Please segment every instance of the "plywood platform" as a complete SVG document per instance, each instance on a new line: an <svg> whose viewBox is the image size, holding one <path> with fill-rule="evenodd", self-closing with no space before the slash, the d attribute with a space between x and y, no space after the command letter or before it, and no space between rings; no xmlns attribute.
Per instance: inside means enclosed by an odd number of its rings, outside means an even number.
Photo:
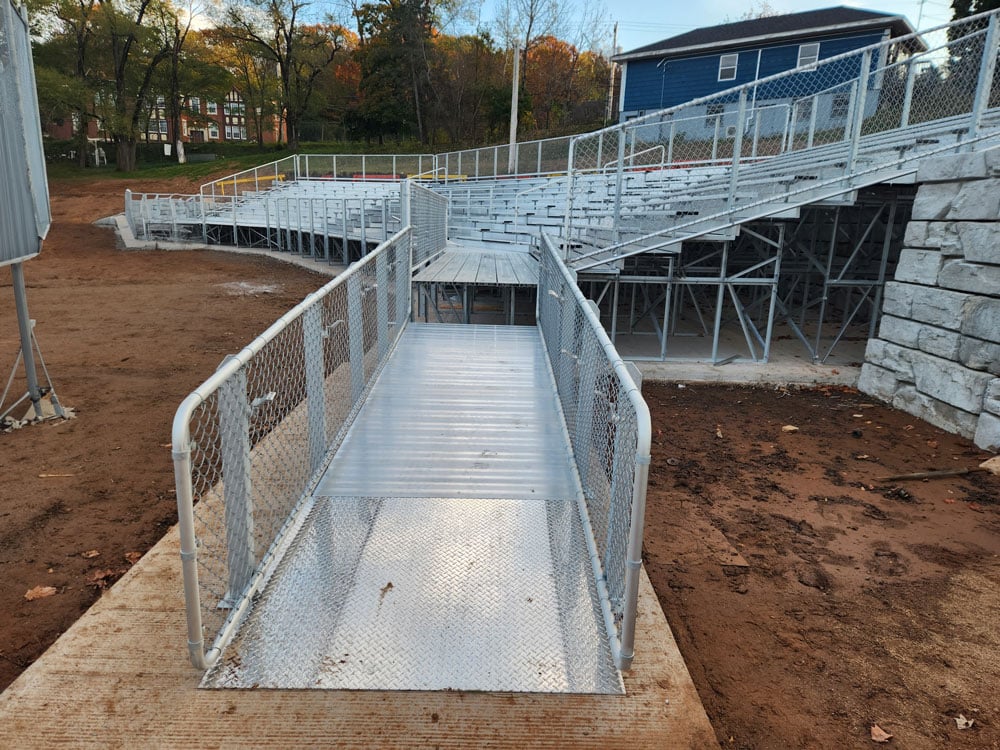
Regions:
<svg viewBox="0 0 1000 750"><path fill-rule="evenodd" d="M345 691L335 690L199 690L201 675L187 662L177 529L173 530L87 612L50 650L0 696L0 748L67 747L82 748L155 747L453 747L650 748L678 750L718 745L647 577L641 576L635 666L623 676L627 695L561 695L498 693Z"/></svg>

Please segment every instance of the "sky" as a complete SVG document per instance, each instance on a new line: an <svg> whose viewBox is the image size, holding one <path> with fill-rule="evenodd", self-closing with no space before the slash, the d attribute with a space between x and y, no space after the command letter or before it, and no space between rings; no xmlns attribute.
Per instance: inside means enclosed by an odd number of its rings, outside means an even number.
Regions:
<svg viewBox="0 0 1000 750"><path fill-rule="evenodd" d="M746 0L698 0L691 2L676 0L604 0L611 22L618 21L618 45L626 51L670 37L698 27L715 25L738 19L752 4ZM850 0L768 0L768 4L779 14L791 13L842 5L874 11L904 15L917 30L929 28L948 22L952 14L949 0L867 0L861 3Z"/></svg>
<svg viewBox="0 0 1000 750"><path fill-rule="evenodd" d="M627 51L697 28L735 21L751 7L760 7L760 0L571 0L578 8L587 2L603 2L608 18L607 49L611 43L611 27L618 21L618 46ZM767 4L778 14L783 14L843 5L881 12L904 15L916 29L927 29L948 22L953 14L948 0L767 0ZM496 8L504 0L481 0L480 19L488 23Z"/></svg>

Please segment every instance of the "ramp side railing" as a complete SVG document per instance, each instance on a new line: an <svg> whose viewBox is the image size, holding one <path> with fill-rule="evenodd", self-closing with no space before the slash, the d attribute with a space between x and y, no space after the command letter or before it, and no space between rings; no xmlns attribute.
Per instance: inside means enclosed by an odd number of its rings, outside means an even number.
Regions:
<svg viewBox="0 0 1000 750"><path fill-rule="evenodd" d="M407 323L410 312L412 228L405 228L286 314L239 353L226 358L215 373L185 399L177 411L173 426L173 446L190 657L196 668L208 669L281 559L281 551L305 515L313 487L323 472L328 457L340 442Z"/></svg>
<svg viewBox="0 0 1000 750"><path fill-rule="evenodd" d="M664 144L669 154L665 178L673 167L710 162L725 165L724 173L695 185L679 179L662 186L663 227L643 239L665 238L660 247L742 221L741 210L750 204L759 206L771 199L777 206L786 194L812 180L815 186L824 181L842 192L855 188L850 176L861 173L875 180L881 168L914 169L917 158L949 149L969 149L997 134L996 109L1000 104L1000 85L995 75L998 47L998 10L920 32L873 44L604 129L576 137L571 145L565 236L572 236L587 184L578 177L608 166L602 159L616 153L611 171L609 203L615 229L621 227L633 201L641 214L650 210L631 196L628 174L660 166L644 164L632 154L655 154L651 147ZM609 246L592 258L594 264L642 252L641 243L632 240ZM808 202L808 192L796 191Z"/></svg>
<svg viewBox="0 0 1000 750"><path fill-rule="evenodd" d="M629 668L634 654L634 637L651 438L650 414L637 386L608 337L596 313L596 306L584 298L572 273L560 259L559 251L549 236L543 234L538 289L538 323L550 364L584 494L583 516L592 562L616 662L621 669Z"/></svg>

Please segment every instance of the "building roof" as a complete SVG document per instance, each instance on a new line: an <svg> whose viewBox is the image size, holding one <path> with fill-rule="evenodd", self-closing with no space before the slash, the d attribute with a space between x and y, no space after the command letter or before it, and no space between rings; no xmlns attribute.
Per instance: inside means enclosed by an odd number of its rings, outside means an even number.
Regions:
<svg viewBox="0 0 1000 750"><path fill-rule="evenodd" d="M889 28L893 37L906 35L915 31L907 19L902 16L841 6L782 15L758 18L697 29L617 55L613 59L618 62L653 57L672 57L705 51L745 46L749 44L770 44L784 39L870 29Z"/></svg>

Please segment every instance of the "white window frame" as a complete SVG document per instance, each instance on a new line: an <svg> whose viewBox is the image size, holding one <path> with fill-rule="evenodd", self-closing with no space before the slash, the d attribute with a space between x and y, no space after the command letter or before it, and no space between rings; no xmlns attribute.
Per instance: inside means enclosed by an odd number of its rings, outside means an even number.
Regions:
<svg viewBox="0 0 1000 750"><path fill-rule="evenodd" d="M832 95L830 115L831 119L843 119L847 117L850 109L850 93L844 92L839 92Z"/></svg>
<svg viewBox="0 0 1000 750"><path fill-rule="evenodd" d="M200 97L193 97L195 96L189 98L189 107L193 112L200 113L201 109L201 102Z"/></svg>
<svg viewBox="0 0 1000 750"><path fill-rule="evenodd" d="M737 76L739 53L722 54L719 60L718 81L734 81Z"/></svg>
<svg viewBox="0 0 1000 750"><path fill-rule="evenodd" d="M705 124L706 128L714 128L716 124L725 114L725 105L720 103L713 103L706 106L706 117Z"/></svg>
<svg viewBox="0 0 1000 750"><path fill-rule="evenodd" d="M808 43L799 45L797 63L796 67L814 67L817 63L819 59L820 47L820 43Z"/></svg>
<svg viewBox="0 0 1000 750"><path fill-rule="evenodd" d="M217 103L214 101L207 101L206 104L206 114L211 115L218 115L218 110Z"/></svg>
<svg viewBox="0 0 1000 750"><path fill-rule="evenodd" d="M209 125L208 132L208 140L219 140L219 128L217 124L213 123Z"/></svg>

